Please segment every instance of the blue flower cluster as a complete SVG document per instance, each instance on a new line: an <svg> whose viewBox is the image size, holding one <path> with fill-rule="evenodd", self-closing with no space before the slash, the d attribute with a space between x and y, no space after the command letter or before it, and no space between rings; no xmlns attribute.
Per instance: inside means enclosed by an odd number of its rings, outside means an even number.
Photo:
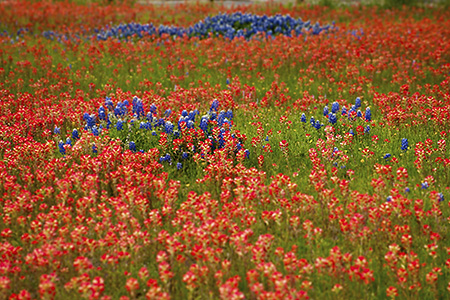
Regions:
<svg viewBox="0 0 450 300"><path fill-rule="evenodd" d="M408 139L404 138L401 141L401 150L406 151L408 149L409 143L408 144Z"/></svg>
<svg viewBox="0 0 450 300"><path fill-rule="evenodd" d="M312 25L310 21L304 21L299 18L295 19L288 15L262 16L246 13L237 12L232 14L221 14L207 18L187 28L181 27L160 25L158 28L151 24L143 24L131 23L110 27L96 31L98 40L105 40L112 38L127 39L132 37L141 38L145 36L161 36L164 34L171 36L180 37L184 36L193 37L206 38L210 36L223 36L231 40L235 38L243 37L249 39L255 35L263 32L269 36L279 35L292 36L297 36L308 32L315 35L328 31L335 28L334 24L322 26L318 23Z"/></svg>
<svg viewBox="0 0 450 300"><path fill-rule="evenodd" d="M135 153L142 150L137 150L144 145L157 145L163 140L153 139L152 136L160 137L164 133L167 139L167 143L176 143L177 147L163 147L165 152L160 159L161 163L175 164L178 169L182 169L185 161L194 157L195 153L201 153L201 149L196 143L200 140L208 140L212 151L224 148L227 142L226 138L231 138L235 140L234 155L243 148L242 142L231 130L233 126L233 111L219 110L219 100L212 101L209 111L198 120L197 116L201 113L196 109L191 111L183 110L178 117L178 122L174 122L174 117L171 110L167 109L164 114L158 114L157 108L153 103L146 112L141 98L134 97L131 103L127 100L114 104L111 99L107 97L104 104L98 110L97 114L84 113L83 118L86 123L84 129L98 136L103 128L116 130L109 134L117 134L123 141L124 147ZM61 154L65 154L64 142L58 145ZM72 132L73 139L79 139L78 129ZM184 140L184 135L195 134L195 141L191 138ZM251 155L249 151L244 149L246 159ZM55 132L60 132L59 128L55 127ZM142 134L143 131L149 131L149 134ZM196 128L200 130L189 131ZM98 148L93 148L93 152Z"/></svg>

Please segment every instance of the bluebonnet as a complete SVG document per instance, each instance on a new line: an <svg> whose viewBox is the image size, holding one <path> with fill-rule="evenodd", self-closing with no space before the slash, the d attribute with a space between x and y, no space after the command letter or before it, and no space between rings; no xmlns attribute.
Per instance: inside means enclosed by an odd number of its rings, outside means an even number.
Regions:
<svg viewBox="0 0 450 300"><path fill-rule="evenodd" d="M73 129L72 134L72 138L75 140L79 139L79 134L77 129Z"/></svg>
<svg viewBox="0 0 450 300"><path fill-rule="evenodd" d="M362 113L359 109L357 112L357 117L362 118Z"/></svg>
<svg viewBox="0 0 450 300"><path fill-rule="evenodd" d="M328 106L325 106L323 110L323 115L326 116L330 113L329 112Z"/></svg>
<svg viewBox="0 0 450 300"><path fill-rule="evenodd" d="M338 102L333 102L331 108L331 112L334 113L338 112L339 111L339 107L340 107Z"/></svg>
<svg viewBox="0 0 450 300"><path fill-rule="evenodd" d="M315 124L314 125L314 126L316 129L320 129L323 125L324 124L321 124L319 120L316 120Z"/></svg>
<svg viewBox="0 0 450 300"><path fill-rule="evenodd" d="M392 200L392 196L388 196L386 200L387 202L391 202Z"/></svg>
<svg viewBox="0 0 450 300"><path fill-rule="evenodd" d="M172 112L171 109L167 109L165 112L165 117L169 117L170 116Z"/></svg>
<svg viewBox="0 0 450 300"><path fill-rule="evenodd" d="M149 112L148 114L147 112L146 118L148 122L152 122L153 120L153 116L151 112Z"/></svg>
<svg viewBox="0 0 450 300"><path fill-rule="evenodd" d="M208 118L202 117L200 124L200 128L205 132L207 131L208 125Z"/></svg>
<svg viewBox="0 0 450 300"><path fill-rule="evenodd" d="M95 144L93 144L92 147L92 152L95 154L99 153L98 152L97 148Z"/></svg>
<svg viewBox="0 0 450 300"><path fill-rule="evenodd" d="M98 127L94 125L91 130L94 136L98 136L99 134L99 132Z"/></svg>
<svg viewBox="0 0 450 300"><path fill-rule="evenodd" d="M182 153L182 158L184 159L188 159L189 158L189 154L185 152Z"/></svg>
<svg viewBox="0 0 450 300"><path fill-rule="evenodd" d="M103 106L100 106L98 111L98 115L100 120L106 120L106 114L105 110Z"/></svg>
<svg viewBox="0 0 450 300"><path fill-rule="evenodd" d="M66 140L66 145L72 146L72 142L70 138L68 136Z"/></svg>
<svg viewBox="0 0 450 300"><path fill-rule="evenodd" d="M172 134L173 132L174 126L170 121L166 121L164 126L165 128L165 132L168 134Z"/></svg>
<svg viewBox="0 0 450 300"><path fill-rule="evenodd" d="M371 128L369 127L371 126L367 125L364 130L365 133L369 133Z"/></svg>
<svg viewBox="0 0 450 300"><path fill-rule="evenodd" d="M218 111L219 103L220 102L216 99L215 98L211 104L210 111Z"/></svg>
<svg viewBox="0 0 450 300"><path fill-rule="evenodd" d="M314 117L311 117L310 119L310 123L312 127L315 127L315 121Z"/></svg>
<svg viewBox="0 0 450 300"><path fill-rule="evenodd" d="M250 154L250 152L247 148L244 152L245 154L245 158L249 158Z"/></svg>
<svg viewBox="0 0 450 300"><path fill-rule="evenodd" d="M371 121L372 119L372 117L370 107L367 107L365 113L365 118L367 121Z"/></svg>
<svg viewBox="0 0 450 300"><path fill-rule="evenodd" d="M56 126L55 125L53 133L56 134L60 134L61 132L60 128Z"/></svg>
<svg viewBox="0 0 450 300"><path fill-rule="evenodd" d="M136 152L136 145L134 141L130 141L129 144L129 148L132 152Z"/></svg>
<svg viewBox="0 0 450 300"><path fill-rule="evenodd" d="M406 193L410 192L410 191L409 187L406 187L405 190Z"/></svg>
<svg viewBox="0 0 450 300"><path fill-rule="evenodd" d="M158 120L155 125L157 127L164 126L165 124L165 120L162 118L158 119Z"/></svg>
<svg viewBox="0 0 450 300"><path fill-rule="evenodd" d="M347 109L344 105L342 108L342 115L346 115L347 113Z"/></svg>
<svg viewBox="0 0 450 300"><path fill-rule="evenodd" d="M334 113L330 113L332 114L329 114L329 119L328 119L331 124L335 124L337 122L337 118L335 114Z"/></svg>
<svg viewBox="0 0 450 300"><path fill-rule="evenodd" d="M268 143L269 139L269 136L267 135L265 139L265 141L267 141Z"/></svg>
<svg viewBox="0 0 450 300"><path fill-rule="evenodd" d="M222 112L221 110L217 117L217 125L220 127L222 127L224 122L225 116L225 111L222 110Z"/></svg>
<svg viewBox="0 0 450 300"><path fill-rule="evenodd" d="M389 153L385 154L383 158L386 159L387 159L391 157L391 155L392 154Z"/></svg>
<svg viewBox="0 0 450 300"><path fill-rule="evenodd" d="M64 147L64 143L61 139L58 144L59 152L64 155L65 153L66 155L66 151Z"/></svg>
<svg viewBox="0 0 450 300"><path fill-rule="evenodd" d="M351 136L354 136L354 132L353 129L350 129L349 133L353 135Z"/></svg>
<svg viewBox="0 0 450 300"><path fill-rule="evenodd" d="M123 121L120 119L119 119L116 124L116 129L119 131L123 130Z"/></svg>
<svg viewBox="0 0 450 300"><path fill-rule="evenodd" d="M303 113L302 112L301 118L301 122L306 123L306 115Z"/></svg>
<svg viewBox="0 0 450 300"><path fill-rule="evenodd" d="M169 162L170 164L171 162L171 157L169 153L168 152L165 156L165 161Z"/></svg>
<svg viewBox="0 0 450 300"><path fill-rule="evenodd" d="M178 162L177 164L177 168L178 170L182 169L182 163Z"/></svg>
<svg viewBox="0 0 450 300"><path fill-rule="evenodd" d="M149 123L147 122L141 122L140 125L140 129L144 129L148 130L152 128L149 128Z"/></svg>
<svg viewBox="0 0 450 300"><path fill-rule="evenodd" d="M440 202L444 201L444 197L443 193L439 193L438 195L439 199L439 203Z"/></svg>
<svg viewBox="0 0 450 300"><path fill-rule="evenodd" d="M95 29L97 40L106 40L110 38L118 38L127 40L132 37L135 38L143 38L144 36L167 35L175 37L173 38L186 36L191 37L206 38L212 34L214 36L222 36L230 40L241 37L246 39L250 39L259 33L266 33L266 37L271 37L276 34L280 34L289 37L302 35L308 32L314 35L320 34L321 32L336 28L334 24L320 25L318 22L312 25L310 21L304 21L300 18L296 19L288 15L261 16L245 13L238 12L231 14L221 14L214 16L209 16L189 27L181 27L161 25L157 27L152 24L142 24L134 23L122 24L111 27L109 26L104 29ZM47 38L53 39L57 36L62 36L51 31L47 31L42 34ZM227 77L227 85L230 81Z"/></svg>
<svg viewBox="0 0 450 300"><path fill-rule="evenodd" d="M421 185L421 189L427 189L429 186L428 182L426 181L424 181Z"/></svg>
<svg viewBox="0 0 450 300"><path fill-rule="evenodd" d="M190 111L188 116L191 121L195 122L195 116L199 114L198 110L194 110L196 111Z"/></svg>
<svg viewBox="0 0 450 300"><path fill-rule="evenodd" d="M228 77L226 80L226 84L229 85L230 83L230 81Z"/></svg>
<svg viewBox="0 0 450 300"><path fill-rule="evenodd" d="M114 108L113 102L112 101L110 97L106 97L105 100L105 105L108 109L112 111Z"/></svg>
<svg viewBox="0 0 450 300"><path fill-rule="evenodd" d="M152 114L156 114L157 108L155 104L152 104L150 107L150 111Z"/></svg>
<svg viewBox="0 0 450 300"><path fill-rule="evenodd" d="M135 115L136 114L138 119L142 116L144 116L144 111L143 104L141 99L135 96L132 101L132 111Z"/></svg>
<svg viewBox="0 0 450 300"><path fill-rule="evenodd" d="M401 150L405 151L407 150L409 145L408 140L409 139L403 138L402 137L401 144Z"/></svg>
<svg viewBox="0 0 450 300"><path fill-rule="evenodd" d="M361 107L361 101L360 97L357 97L355 100L355 107L357 108Z"/></svg>
<svg viewBox="0 0 450 300"><path fill-rule="evenodd" d="M181 114L183 118L184 117L187 117L188 116L188 112L185 110L183 110Z"/></svg>

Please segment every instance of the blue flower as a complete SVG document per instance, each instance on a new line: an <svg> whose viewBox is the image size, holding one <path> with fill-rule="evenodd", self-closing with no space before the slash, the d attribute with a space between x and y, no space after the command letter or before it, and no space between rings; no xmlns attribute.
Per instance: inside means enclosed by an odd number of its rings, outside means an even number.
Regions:
<svg viewBox="0 0 450 300"><path fill-rule="evenodd" d="M347 108L344 106L343 105L342 111L342 115L346 115L347 113Z"/></svg>
<svg viewBox="0 0 450 300"><path fill-rule="evenodd" d="M144 129L148 130L150 129L149 127L149 123L147 122L141 122L140 125L140 129Z"/></svg>
<svg viewBox="0 0 450 300"><path fill-rule="evenodd" d="M123 122L120 118L117 122L116 127L117 130L119 131L123 130Z"/></svg>
<svg viewBox="0 0 450 300"><path fill-rule="evenodd" d="M366 126L364 131L366 132L364 133L369 133L370 131L370 126L368 125Z"/></svg>
<svg viewBox="0 0 450 300"><path fill-rule="evenodd" d="M387 159L391 157L391 155L392 154L388 153L384 155L386 156L382 157L387 160Z"/></svg>
<svg viewBox="0 0 450 300"><path fill-rule="evenodd" d="M392 200L392 196L388 196L386 200L387 202L391 202Z"/></svg>
<svg viewBox="0 0 450 300"><path fill-rule="evenodd" d="M357 112L357 117L362 118L362 113L359 109Z"/></svg>
<svg viewBox="0 0 450 300"><path fill-rule="evenodd" d="M77 129L73 129L72 134L72 138L75 140L79 139L79 134Z"/></svg>
<svg viewBox="0 0 450 300"><path fill-rule="evenodd" d="M304 113L302 113L301 118L301 122L306 123L306 117Z"/></svg>
<svg viewBox="0 0 450 300"><path fill-rule="evenodd" d="M408 149L409 143L408 144L408 139L404 138L401 141L401 150L406 151Z"/></svg>
<svg viewBox="0 0 450 300"><path fill-rule="evenodd" d="M155 104L152 104L150 107L150 111L152 114L156 114L157 108Z"/></svg>
<svg viewBox="0 0 450 300"><path fill-rule="evenodd" d="M427 189L429 186L428 182L426 181L424 181L421 185L421 189Z"/></svg>
<svg viewBox="0 0 450 300"><path fill-rule="evenodd" d="M444 201L444 197L443 193L440 193L438 194L439 198L439 202L440 202Z"/></svg>
<svg viewBox="0 0 450 300"><path fill-rule="evenodd" d="M105 110L103 106L100 106L98 111L98 115L100 120L106 120L106 114Z"/></svg>
<svg viewBox="0 0 450 300"><path fill-rule="evenodd" d="M97 126L94 125L92 128L92 132L94 136L99 136L99 131L97 127Z"/></svg>
<svg viewBox="0 0 450 300"><path fill-rule="evenodd" d="M250 152L247 148L244 152L245 154L245 158L249 158Z"/></svg>
<svg viewBox="0 0 450 300"><path fill-rule="evenodd" d="M92 147L92 152L95 154L99 153L98 152L97 148L95 144L93 144Z"/></svg>
<svg viewBox="0 0 450 300"><path fill-rule="evenodd" d="M406 187L405 189L405 193L409 193L410 191L409 187Z"/></svg>
<svg viewBox="0 0 450 300"><path fill-rule="evenodd" d="M129 144L129 148L132 152L136 152L136 145L134 141L130 141Z"/></svg>
<svg viewBox="0 0 450 300"><path fill-rule="evenodd" d="M219 103L220 102L216 99L215 98L211 104L210 111L214 111L212 110L218 111Z"/></svg>
<svg viewBox="0 0 450 300"><path fill-rule="evenodd" d="M325 106L323 110L323 115L326 116L330 113L329 112L328 106Z"/></svg>
<svg viewBox="0 0 450 300"><path fill-rule="evenodd" d="M372 117L371 119L371 112L370 107L367 107L365 113L365 117L366 121L371 121Z"/></svg>
<svg viewBox="0 0 450 300"><path fill-rule="evenodd" d="M60 132L61 132L59 127L55 126L53 133L56 134L60 134Z"/></svg>
<svg viewBox="0 0 450 300"><path fill-rule="evenodd" d="M182 163L178 162L177 164L177 168L178 170L182 169Z"/></svg>
<svg viewBox="0 0 450 300"><path fill-rule="evenodd" d="M72 146L72 142L70 138L68 136L66 140L66 145Z"/></svg>
<svg viewBox="0 0 450 300"><path fill-rule="evenodd" d="M203 117L200 122L200 128L205 132L207 131L208 123L208 119L205 117Z"/></svg>
<svg viewBox="0 0 450 300"><path fill-rule="evenodd" d="M338 112L339 111L339 107L340 107L338 102L333 102L331 108L331 112L334 113Z"/></svg>
<svg viewBox="0 0 450 300"><path fill-rule="evenodd" d="M64 143L61 139L58 144L58 146L60 153L64 155L65 153L66 155L66 151L64 147Z"/></svg>
<svg viewBox="0 0 450 300"><path fill-rule="evenodd" d="M314 125L314 126L317 130L321 128L321 127L324 125L320 123L319 120L316 120L315 124Z"/></svg>
<svg viewBox="0 0 450 300"><path fill-rule="evenodd" d="M188 153L184 152L182 154L182 158L184 159L188 159L189 155Z"/></svg>
<svg viewBox="0 0 450 300"><path fill-rule="evenodd" d="M360 97L357 97L355 100L355 107L357 108L361 107L361 101Z"/></svg>
<svg viewBox="0 0 450 300"><path fill-rule="evenodd" d="M335 114L333 113L332 112L329 116L329 119L328 119L331 124L335 124L337 122L337 118Z"/></svg>
<svg viewBox="0 0 450 300"><path fill-rule="evenodd" d="M351 136L354 136L354 132L353 129L350 129L349 133L353 135Z"/></svg>
<svg viewBox="0 0 450 300"><path fill-rule="evenodd" d="M167 121L167 123L166 121L164 125L165 129L165 132L168 134L172 134L173 132L174 126L171 122Z"/></svg>

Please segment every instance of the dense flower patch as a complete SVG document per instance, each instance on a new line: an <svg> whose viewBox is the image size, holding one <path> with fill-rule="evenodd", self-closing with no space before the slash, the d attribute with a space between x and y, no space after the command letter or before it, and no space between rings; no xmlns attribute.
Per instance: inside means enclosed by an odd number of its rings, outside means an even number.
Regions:
<svg viewBox="0 0 450 300"><path fill-rule="evenodd" d="M450 130L450 29L449 12L439 8L390 10L368 7L327 8L303 6L288 8L276 5L232 7L201 5L156 8L125 3L79 5L66 2L33 2L10 1L0 3L0 215L0 297L7 299L205 299L359 299L363 298L446 299L450 293L450 245L448 238L450 215L450 150L447 146ZM303 30L313 24L331 24L334 19L337 30L323 30L313 37ZM139 24L163 24L146 28L160 34L143 34ZM312 20L308 26L299 19Z"/></svg>
<svg viewBox="0 0 450 300"><path fill-rule="evenodd" d="M185 35L192 37L206 38L210 35L217 36L221 35L229 39L242 37L249 38L260 33L264 33L270 36L277 34L282 34L288 36L292 34L298 35L310 32L314 35L320 34L323 31L328 31L332 25L320 26L319 22L312 26L310 21L305 22L300 19L295 19L289 16L283 16L279 15L271 17L265 16L260 16L249 14L235 13L231 15L221 14L212 17L208 17L188 28L161 25L157 28L152 24L145 24L145 25L133 23L120 25L106 30L102 30L97 34L97 38L103 40L110 38L126 38L136 36L142 38L143 35L153 35L157 34L160 36L164 34L181 37Z"/></svg>

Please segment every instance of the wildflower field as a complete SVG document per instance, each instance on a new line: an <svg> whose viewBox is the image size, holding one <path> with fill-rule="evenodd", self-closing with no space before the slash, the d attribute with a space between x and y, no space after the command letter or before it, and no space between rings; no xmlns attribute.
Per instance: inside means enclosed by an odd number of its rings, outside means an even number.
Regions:
<svg viewBox="0 0 450 300"><path fill-rule="evenodd" d="M372 6L330 7L301 5L286 7L275 4L222 7L216 4L145 6L125 2L87 3L12 0L0 2L0 299L450 299L450 286L450 132L450 10L439 6L387 8Z"/></svg>

